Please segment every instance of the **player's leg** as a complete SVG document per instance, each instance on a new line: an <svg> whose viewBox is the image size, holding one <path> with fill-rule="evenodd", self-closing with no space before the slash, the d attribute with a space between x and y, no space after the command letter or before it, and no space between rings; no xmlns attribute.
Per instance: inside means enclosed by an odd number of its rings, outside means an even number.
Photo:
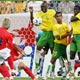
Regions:
<svg viewBox="0 0 80 80"><path fill-rule="evenodd" d="M74 62L76 61L74 61L77 48L76 44L74 44L76 43L72 41L70 44L70 59L72 71L74 74Z"/></svg>
<svg viewBox="0 0 80 80"><path fill-rule="evenodd" d="M64 55L66 56L66 45L60 44L55 43L54 47L54 51L52 57L52 64L54 64L56 60L57 59ZM61 61L60 59L61 63L61 65L65 73L65 68L63 59L61 57Z"/></svg>
<svg viewBox="0 0 80 80"><path fill-rule="evenodd" d="M72 60L70 58L70 44L69 44L66 49L67 58L68 62L68 68L69 66L68 71L71 71L71 62ZM74 55L74 57L75 57L75 56Z"/></svg>
<svg viewBox="0 0 80 80"><path fill-rule="evenodd" d="M12 78L9 72L8 67L4 64L6 63L4 63L0 65L0 72L3 76L4 78L3 79L5 80L10 79L8 80L13 80L13 76Z"/></svg>
<svg viewBox="0 0 80 80"><path fill-rule="evenodd" d="M43 33L40 38L37 44L37 47L35 55L35 61L36 65L35 65L36 67L35 71L36 69L36 74L37 72L37 68L39 67L40 67L39 63L39 59L41 54L39 53L41 53L41 49L46 46L46 45L48 41L48 37L47 37L49 33L50 32L44 31L43 32ZM37 67L37 66L38 66L38 67Z"/></svg>
<svg viewBox="0 0 80 80"><path fill-rule="evenodd" d="M51 61L52 65L50 66L52 67L51 70L50 74L51 72L50 76L53 78L55 78L56 77L54 72L55 68L55 63L57 59L57 58L53 56L55 49L53 52L54 45L53 48L50 48L52 56Z"/></svg>
<svg viewBox="0 0 80 80"><path fill-rule="evenodd" d="M80 59L80 35L77 35L77 39L76 42L78 55L79 61Z"/></svg>
<svg viewBox="0 0 80 80"><path fill-rule="evenodd" d="M37 80L35 76L30 69L31 68L29 68L20 60L21 61L17 61L19 62L18 67L19 70L22 69L33 79L31 80Z"/></svg>
<svg viewBox="0 0 80 80"><path fill-rule="evenodd" d="M35 74L37 74L38 69L39 71L40 65L41 56L40 53L41 51L40 50L36 50L35 57Z"/></svg>
<svg viewBox="0 0 80 80"><path fill-rule="evenodd" d="M67 65L65 67L65 61L62 56L59 57L59 62L63 71L62 75L66 76L67 73L67 70L66 67ZM65 72L65 73L64 73ZM64 74L63 73L64 73Z"/></svg>
<svg viewBox="0 0 80 80"><path fill-rule="evenodd" d="M77 35L78 34L74 35L72 41L70 45L70 59L72 59L72 61L75 57L76 51L78 52L78 56L80 57L80 53L79 55L80 51L80 35L79 34ZM79 59L80 59L80 58L79 57Z"/></svg>
<svg viewBox="0 0 80 80"><path fill-rule="evenodd" d="M60 52L64 50L61 50L61 45L56 43L54 45L54 49L51 60L52 65L54 66L57 59L61 56L62 52ZM54 67L52 67L53 69L51 70L54 70Z"/></svg>
<svg viewBox="0 0 80 80"><path fill-rule="evenodd" d="M55 73L55 63L51 65L50 64L51 67L50 76L53 80L56 76Z"/></svg>
<svg viewBox="0 0 80 80"><path fill-rule="evenodd" d="M10 49L6 48L5 48L1 50L0 51L0 55L2 58L0 61L3 62L4 62L4 58L5 60L10 57ZM9 72L8 72L6 67L4 65L4 67L8 73L9 75ZM6 73L5 72L5 74L6 74Z"/></svg>
<svg viewBox="0 0 80 80"><path fill-rule="evenodd" d="M53 79L54 78L56 77L54 72L55 66L56 58L53 58L54 50L54 37L52 32L50 32L50 38L47 40L49 40L48 43L52 56L51 62L52 64L51 66L52 68L50 73L52 74L50 75Z"/></svg>
<svg viewBox="0 0 80 80"><path fill-rule="evenodd" d="M48 53L48 50L49 50L49 45L47 44L45 47L43 47L43 49L41 50L40 57L38 63L40 64L38 66L36 66L36 73L37 73L37 75L42 75L42 71L43 71L43 64L44 64L45 55ZM38 59L37 60L38 60Z"/></svg>
<svg viewBox="0 0 80 80"><path fill-rule="evenodd" d="M62 79L66 79L66 75L68 71L68 64L66 52L66 45L59 44L61 45L61 48L59 48L63 51L60 52L61 54L59 58L59 60L62 70L62 77L63 75Z"/></svg>
<svg viewBox="0 0 80 80"><path fill-rule="evenodd" d="M71 69L70 66L70 62L67 62L69 61L65 58L64 60L63 54L59 59L61 67L62 67L62 79L60 80L66 80L68 78L66 78L68 73ZM66 56L65 54L64 56ZM70 69L70 70L69 71L69 69Z"/></svg>
<svg viewBox="0 0 80 80"><path fill-rule="evenodd" d="M73 80L74 76L74 65L75 61L74 61L77 48L76 43L73 39L72 42L70 44L70 63L71 65L70 66L71 68L68 74L67 73L67 78L70 79L72 78Z"/></svg>
<svg viewBox="0 0 80 80"><path fill-rule="evenodd" d="M39 63L41 50L44 46L46 43L44 40L45 40L45 36L44 38L45 34L44 31L37 43L37 46L35 56L35 61L36 69L37 71L38 67L40 67Z"/></svg>
<svg viewBox="0 0 80 80"><path fill-rule="evenodd" d="M53 48L51 48L50 49L52 55L51 62L52 65L51 66L50 77L54 79L56 76L54 71L55 69L55 65L57 58L55 57L53 57L54 51L53 49L54 47L54 41L53 43Z"/></svg>
<svg viewBox="0 0 80 80"><path fill-rule="evenodd" d="M9 56L7 59L7 61L9 65L11 70L11 74L12 76L16 75L15 71L14 70L14 65L13 61L12 56Z"/></svg>

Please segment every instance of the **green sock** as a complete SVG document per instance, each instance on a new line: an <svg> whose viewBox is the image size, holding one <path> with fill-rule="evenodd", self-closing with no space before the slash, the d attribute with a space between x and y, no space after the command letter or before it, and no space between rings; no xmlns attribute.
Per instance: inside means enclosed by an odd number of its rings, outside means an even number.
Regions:
<svg viewBox="0 0 80 80"><path fill-rule="evenodd" d="M47 71L46 76L49 72L51 67L51 65L49 65Z"/></svg>
<svg viewBox="0 0 80 80"><path fill-rule="evenodd" d="M36 67L37 70L40 66L40 64L39 63L35 63Z"/></svg>
<svg viewBox="0 0 80 80"><path fill-rule="evenodd" d="M54 72L55 66L55 64L52 64L52 70L50 71Z"/></svg>

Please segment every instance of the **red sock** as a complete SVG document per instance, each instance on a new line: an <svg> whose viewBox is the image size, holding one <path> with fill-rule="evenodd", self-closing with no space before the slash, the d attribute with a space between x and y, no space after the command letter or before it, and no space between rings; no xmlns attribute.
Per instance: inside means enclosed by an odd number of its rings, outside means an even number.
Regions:
<svg viewBox="0 0 80 80"><path fill-rule="evenodd" d="M12 71L14 69L14 65L13 60L11 55L10 58L9 56L7 60L9 65Z"/></svg>
<svg viewBox="0 0 80 80"><path fill-rule="evenodd" d="M9 79L10 75L7 65L6 67L5 63L4 65L1 65L0 68L0 72L3 76L4 77L8 77Z"/></svg>
<svg viewBox="0 0 80 80"><path fill-rule="evenodd" d="M33 80L35 77L31 70L26 66L24 69L24 70Z"/></svg>

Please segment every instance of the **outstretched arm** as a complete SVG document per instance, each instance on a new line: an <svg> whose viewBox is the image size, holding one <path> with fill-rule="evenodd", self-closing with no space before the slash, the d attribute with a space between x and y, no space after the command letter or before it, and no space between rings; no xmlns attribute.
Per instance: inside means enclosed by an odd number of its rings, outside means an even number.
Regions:
<svg viewBox="0 0 80 80"><path fill-rule="evenodd" d="M25 55L24 49L23 51L18 45L14 44L15 49L19 52L21 53L19 54Z"/></svg>
<svg viewBox="0 0 80 80"><path fill-rule="evenodd" d="M72 28L70 32L67 32L67 34L61 36L61 39L68 37L66 36L71 36L73 29L72 31Z"/></svg>
<svg viewBox="0 0 80 80"><path fill-rule="evenodd" d="M18 45L14 44L15 49L20 53L18 56L15 56L15 59L20 59L24 54L25 56L25 53Z"/></svg>
<svg viewBox="0 0 80 80"><path fill-rule="evenodd" d="M74 16L72 16L71 21L72 22L79 20L80 19Z"/></svg>
<svg viewBox="0 0 80 80"><path fill-rule="evenodd" d="M32 24L33 22L33 7L29 7L30 15L30 20Z"/></svg>
<svg viewBox="0 0 80 80"><path fill-rule="evenodd" d="M67 34L63 35L60 36L60 35L55 36L56 39L60 40L66 38L66 37L71 35L73 30L72 28L70 32L67 32Z"/></svg>

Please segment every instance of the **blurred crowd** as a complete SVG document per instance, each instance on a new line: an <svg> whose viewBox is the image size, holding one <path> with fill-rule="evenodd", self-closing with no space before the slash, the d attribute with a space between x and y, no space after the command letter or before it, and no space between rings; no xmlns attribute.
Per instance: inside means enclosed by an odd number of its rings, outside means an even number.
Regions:
<svg viewBox="0 0 80 80"><path fill-rule="evenodd" d="M26 1L0 1L0 14L5 14L18 13L25 12L26 7L27 3Z"/></svg>
<svg viewBox="0 0 80 80"><path fill-rule="evenodd" d="M24 1L19 0L17 1L0 1L0 14L6 14L17 13L21 13L29 11L28 10L28 5L34 5L32 6L35 7L37 10L37 5L40 6L39 4L40 4L42 3L37 1L39 0L31 0L33 1L28 0ZM48 7L49 5L49 8L54 9L57 11L59 10L63 12L64 13L73 13L73 9L74 5L79 4L80 4L80 1L74 0L75 1L67 0L62 0L64 1L57 0L59 1L53 0L49 0L48 5L49 3ZM43 1L44 1L45 0L43 0ZM36 3L37 2L39 3ZM31 6L29 6L29 7L30 7ZM38 9L39 11L39 8Z"/></svg>
<svg viewBox="0 0 80 80"><path fill-rule="evenodd" d="M78 0L72 0L74 1L70 0L61 0L63 1L57 0L59 1L54 0L50 2L52 3L50 4L53 4L53 8L57 11L61 11L61 12L66 14L71 13L73 13L74 6L76 5L80 5L80 1Z"/></svg>

